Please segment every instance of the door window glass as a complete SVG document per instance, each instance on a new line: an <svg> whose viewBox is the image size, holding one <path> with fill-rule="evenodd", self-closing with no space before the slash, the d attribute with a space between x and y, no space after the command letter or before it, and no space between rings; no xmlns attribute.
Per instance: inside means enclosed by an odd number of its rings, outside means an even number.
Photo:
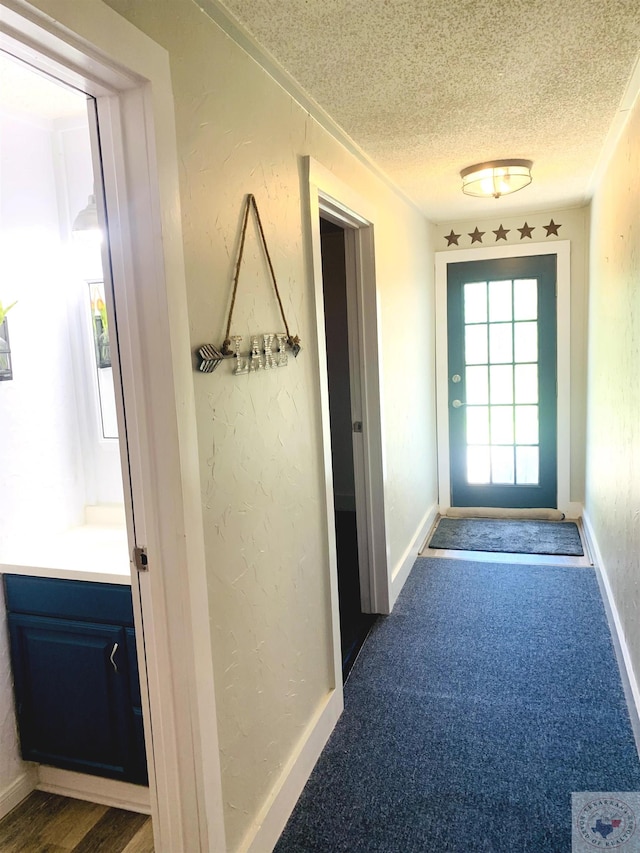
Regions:
<svg viewBox="0 0 640 853"><path fill-rule="evenodd" d="M467 479L468 483L537 484L539 476L538 331L537 315L538 285L536 278L468 283L464 285L464 321L466 401Z"/></svg>
<svg viewBox="0 0 640 853"><path fill-rule="evenodd" d="M488 367L484 365L482 366L467 366L465 370L466 382L466 400L468 405L486 405L489 401Z"/></svg>
<svg viewBox="0 0 640 853"><path fill-rule="evenodd" d="M481 324L479 325L467 325L465 329L465 344L466 364L486 364L488 351L487 338L487 325Z"/></svg>
<svg viewBox="0 0 640 853"><path fill-rule="evenodd" d="M486 282L478 282L465 284L464 299L464 315L466 324L487 323L487 286Z"/></svg>

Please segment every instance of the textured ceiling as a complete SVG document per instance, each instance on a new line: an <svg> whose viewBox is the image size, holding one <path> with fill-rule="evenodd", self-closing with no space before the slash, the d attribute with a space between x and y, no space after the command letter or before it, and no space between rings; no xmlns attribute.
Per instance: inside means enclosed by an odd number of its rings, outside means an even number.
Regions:
<svg viewBox="0 0 640 853"><path fill-rule="evenodd" d="M403 191L434 221L474 218L501 212L544 209L585 203L592 174L640 52L640 1L631 0L506 0L501 5L489 0L320 0L224 0L224 7ZM483 200L462 196L458 171L474 162L507 157L533 159L533 185L509 198Z"/></svg>

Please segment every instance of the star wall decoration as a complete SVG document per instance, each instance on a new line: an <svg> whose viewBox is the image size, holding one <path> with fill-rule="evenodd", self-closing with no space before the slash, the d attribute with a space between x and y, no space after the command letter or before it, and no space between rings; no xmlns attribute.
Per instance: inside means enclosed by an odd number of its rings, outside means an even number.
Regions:
<svg viewBox="0 0 640 853"><path fill-rule="evenodd" d="M522 227L512 230L517 230L520 234L520 241L526 238L533 239L533 232L537 226L529 225L526 220ZM508 235L512 229L505 228L501 222L498 228L492 231L495 236L495 242L502 240L508 242ZM541 226L546 232L547 237L554 235L559 237L559 229L563 226L551 219L548 225ZM479 230L479 226L475 226L474 230L467 235L471 238L471 245L476 243L483 244L483 238L487 232ZM459 240L462 235L455 233L452 228L450 233L444 236L448 246L459 246Z"/></svg>

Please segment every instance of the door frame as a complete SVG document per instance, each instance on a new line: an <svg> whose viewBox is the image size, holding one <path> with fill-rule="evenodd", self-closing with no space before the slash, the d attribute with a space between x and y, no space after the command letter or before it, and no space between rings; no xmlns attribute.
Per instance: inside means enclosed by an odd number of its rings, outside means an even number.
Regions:
<svg viewBox="0 0 640 853"><path fill-rule="evenodd" d="M557 310L556 326L557 342L557 471L558 509L572 517L576 514L576 507L570 503L570 461L571 439L570 404L571 381L570 288L570 241L555 241L549 244L537 243L521 245L453 250L435 253L436 305L436 398L439 502L440 512L444 513L451 505L449 422L448 341L447 320L447 276L449 264L473 261L555 254L557 259L557 279L556 288Z"/></svg>
<svg viewBox="0 0 640 853"><path fill-rule="evenodd" d="M133 505L126 506L129 543L147 547L150 571L139 573L132 568L132 584L155 846L157 853L179 850L224 850L225 844L203 528L200 495L194 397L179 200L175 119L167 52L99 0L83 0L82 7L57 0L39 0L40 9L21 0L0 0L0 47L96 98L102 146L106 212L111 222L110 243L117 316L121 377L126 410L126 447Z"/></svg>
<svg viewBox="0 0 640 853"><path fill-rule="evenodd" d="M375 212L365 200L310 156L307 160L306 184L309 194L309 236L311 245L310 274L313 281L317 338L326 510L326 537L330 568L336 684L342 683L337 582L337 568L325 326L320 225L320 215L345 229L345 263L349 334L350 368L353 419L363 421L363 433L353 433L354 470L361 599L363 613L389 613L391 604L384 496L384 469L381 378L379 358L378 304L375 275L374 226Z"/></svg>

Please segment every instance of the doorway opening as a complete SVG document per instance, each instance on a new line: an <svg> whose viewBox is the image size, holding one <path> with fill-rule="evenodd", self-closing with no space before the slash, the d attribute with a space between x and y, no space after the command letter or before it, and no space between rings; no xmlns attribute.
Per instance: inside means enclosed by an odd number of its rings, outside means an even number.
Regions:
<svg viewBox="0 0 640 853"><path fill-rule="evenodd" d="M152 812L154 841L158 850L225 849L203 531L197 484L190 472L197 469L196 428L180 215L176 215L179 190L174 108L167 52L100 2L87 17L66 6L55 19L25 3L9 3L0 16L0 49L94 99L99 127L105 217L110 225L110 271L117 310L117 328L120 381L127 423L125 431L122 404L117 415L121 441L126 440L128 459L124 496L128 544L135 544L135 553L128 556L137 569L130 572L134 623L136 629L143 728L149 768L148 802ZM11 394L18 370L14 327L9 338L12 380L0 381L0 388ZM118 668L131 644L118 641L118 650L109 647L106 660L114 671L111 654ZM35 344L49 368L46 345L55 331L49 323L45 336ZM21 782L4 793L22 798L29 792ZM104 364L105 350L97 354Z"/></svg>
<svg viewBox="0 0 640 853"><path fill-rule="evenodd" d="M342 666L343 678L347 677L358 653L377 617L362 610L361 578L367 557L358 536L358 507L354 453L354 441L362 437L363 424L358 420L360 388L358 366L358 347L354 337L354 324L348 307L355 302L355 294L347 292L351 278L348 274L345 244L347 231L340 225L320 216L320 229L327 364L337 563Z"/></svg>
<svg viewBox="0 0 640 853"><path fill-rule="evenodd" d="M449 431L452 507L474 506L514 508L557 507L556 255L493 259L448 265L448 299Z"/></svg>
<svg viewBox="0 0 640 853"><path fill-rule="evenodd" d="M552 497L544 499L542 506L554 506L569 518L580 517L580 505L570 500L571 421L570 414L571 388L571 247L569 241L557 241L552 244L533 244L475 249L448 250L436 253L436 348L439 508L442 515L454 505L508 507L502 496L483 493L487 486L494 490L539 489L536 483L518 482L518 463L520 467L520 480L543 480L550 485ZM464 285L486 282L488 300L491 282L512 281L511 290L504 284L496 285L496 293L502 288L508 291L512 313L517 299L519 311L524 309L524 291L528 289L530 297L535 289L532 285L517 285L523 291L516 296L514 281L531 281L539 276L535 271L504 267L495 274L490 269L494 262L531 261L534 265L546 257L553 281L543 270L543 282L535 300L530 299L529 314L534 305L545 325L542 340L532 332L534 318L494 320L496 328L494 355L501 361L491 357L491 306L487 303L487 361L479 359L485 352L475 354L478 364L466 364L467 326L470 344L475 334L479 340L483 332L481 320L465 322ZM475 433L475 441L467 442L466 424L467 396L462 394L467 367L472 368L471 395L485 391L476 381L494 368L494 378L502 374L538 375L538 395L543 374L542 395L555 398L542 416L545 426L541 428L540 411L534 412L531 391L536 382L529 382L529 389L494 385L494 394L505 392L513 396L513 405L505 400L496 422L496 448L494 455L490 414L487 425L479 396L470 404L479 408L470 414L482 422L480 432ZM458 332L449 328L449 270L471 270L476 263L469 282L463 282L457 310ZM516 359L515 339L517 323L530 324L525 330L542 357L542 364L526 354L519 341ZM485 481L466 484L476 494L453 497L455 482L461 471L468 481L468 463L472 461L472 479ZM555 450L555 471L536 471L535 457L551 459L544 450L545 443ZM450 337L458 337L463 357L450 369ZM507 354L498 355L500 335L509 349L513 345L512 362L507 362ZM524 508L540 505L541 493L530 503L528 495L519 505ZM516 408L522 406L519 416L521 442L516 435ZM496 311L505 310L506 303L496 300ZM482 289L469 287L469 300ZM549 361L550 350L556 359L553 366ZM512 459L515 483L510 482ZM535 441L536 419L538 436L542 443ZM490 384L488 408L492 404ZM490 439L481 444L477 437ZM499 471L501 461L508 464ZM497 435L504 426L504 435Z"/></svg>
<svg viewBox="0 0 640 853"><path fill-rule="evenodd" d="M11 725L0 740L0 789L12 792L1 800L6 811L35 786L98 802L119 798L129 809L148 813L151 809L142 718L142 693L136 648L130 555L135 545L126 529L133 530L130 483L110 249L103 206L102 166L95 98L0 50L0 129L3 169L0 182L3 205L0 223L0 306L4 306L0 342L0 420L4 425L0 464L4 474L0 510L0 565L6 595L19 745ZM13 718L14 697L9 689L0 698L4 718ZM2 633L3 682L9 684L7 638ZM22 766L18 755L34 764ZM10 339L10 355L2 351Z"/></svg>

